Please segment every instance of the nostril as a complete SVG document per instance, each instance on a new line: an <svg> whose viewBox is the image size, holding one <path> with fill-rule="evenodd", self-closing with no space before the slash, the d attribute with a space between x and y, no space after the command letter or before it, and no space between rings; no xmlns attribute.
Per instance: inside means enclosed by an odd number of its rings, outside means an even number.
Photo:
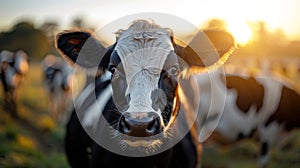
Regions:
<svg viewBox="0 0 300 168"><path fill-rule="evenodd" d="M147 128L146 126L146 131L149 133L157 133L158 132L160 127L159 122L160 121L156 118L154 119L148 123Z"/></svg>
<svg viewBox="0 0 300 168"><path fill-rule="evenodd" d="M126 134L127 133L129 133L131 129L131 127L127 120L124 116L122 116L120 124L121 128L121 131Z"/></svg>
<svg viewBox="0 0 300 168"><path fill-rule="evenodd" d="M118 126L118 131L126 135L137 137L147 137L155 135L160 133L163 129L160 120L159 116L156 115L158 114L147 113L147 114L131 113L124 113L120 118Z"/></svg>

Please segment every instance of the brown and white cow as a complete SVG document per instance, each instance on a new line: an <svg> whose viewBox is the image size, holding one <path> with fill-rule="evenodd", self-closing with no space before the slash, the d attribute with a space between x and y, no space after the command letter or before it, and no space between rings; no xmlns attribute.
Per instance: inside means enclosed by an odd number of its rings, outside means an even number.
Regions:
<svg viewBox="0 0 300 168"><path fill-rule="evenodd" d="M193 81L191 75L213 69L210 65L205 69L198 66L204 66L198 51L211 61L213 67L221 65L232 51L235 43L231 35L222 31L214 31L198 32L192 41L185 48L175 43L173 32L170 28L164 28L153 22L146 20L136 20L126 29L117 31L117 39L114 45L106 49L91 33L84 31L69 31L60 33L57 37L56 46L69 63L85 69L90 73L94 70L94 76L87 80L86 86L75 102L75 109L67 125L66 138L66 151L69 162L73 167L195 167L199 161L199 146L193 125L195 121L187 122L193 119L187 116L189 111L193 111L198 99L192 85ZM211 58L217 55L217 59Z"/></svg>
<svg viewBox="0 0 300 168"><path fill-rule="evenodd" d="M3 90L5 95L4 102L4 108L10 112L13 117L17 117L17 105L19 90L25 74L27 73L28 69L28 58L27 54L23 51L19 50L15 52L11 52L6 50L2 50L0 54L0 73L1 81L3 86Z"/></svg>
<svg viewBox="0 0 300 168"><path fill-rule="evenodd" d="M233 142L240 139L253 137L254 133L257 133L261 147L259 162L260 167L267 166L269 150L273 145L282 143L282 141L287 138L287 133L295 128L299 128L300 124L300 94L296 92L295 86L280 76L264 72L253 74L239 66L235 67L229 67L225 76L217 71L212 72L202 75L197 76L201 91L201 95L199 112L202 119L200 122L202 129L199 139L203 141L213 133L211 137L224 143ZM216 106L223 103L225 104L224 108L220 108L216 110L208 109L210 102ZM209 111L209 113L202 114L205 111ZM242 74L238 72L243 72Z"/></svg>

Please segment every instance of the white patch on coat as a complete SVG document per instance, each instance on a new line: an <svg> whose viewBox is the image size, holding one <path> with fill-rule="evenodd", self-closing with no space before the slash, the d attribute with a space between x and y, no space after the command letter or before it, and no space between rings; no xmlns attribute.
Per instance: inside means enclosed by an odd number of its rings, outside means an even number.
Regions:
<svg viewBox="0 0 300 168"><path fill-rule="evenodd" d="M19 73L22 74L26 74L29 68L28 61L27 62L28 58L25 52L20 50L16 52L15 55L15 61L14 66Z"/></svg>
<svg viewBox="0 0 300 168"><path fill-rule="evenodd" d="M94 91L95 87L95 84L94 83L90 83L89 85L85 87L81 93L77 98L75 101L74 106L75 104L75 109L78 108L80 108L83 104L84 102L90 94Z"/></svg>
<svg viewBox="0 0 300 168"><path fill-rule="evenodd" d="M214 115L222 115L220 121L216 120L201 124L205 125L201 131L200 137L203 141L204 135L209 135L213 130L215 123L219 122L217 128L216 126L216 131L220 133L229 140L235 140L240 132L245 135L249 135L253 129L254 129L266 120L268 116L275 112L276 108L278 107L281 96L281 91L283 86L282 82L267 76L260 76L256 77L257 82L261 84L264 88L264 93L263 104L261 108L257 112L258 108L254 105L251 105L248 112L244 112L240 110L236 103L238 95L237 91L233 89L228 89L220 79L220 72L216 71L215 72L211 72L209 76L203 77L203 73L199 81L201 94L199 114L198 118L204 117L208 118ZM241 75L234 73L230 73L246 79L249 77L249 74L245 73ZM224 109L221 109L222 101L225 101L225 105ZM213 94L216 94L215 98L212 98ZM219 110L224 110L224 113L222 114L223 111ZM214 108L216 110L210 110ZM215 119L219 119L216 116Z"/></svg>
<svg viewBox="0 0 300 168"><path fill-rule="evenodd" d="M5 71L1 72L4 73L5 79L6 84L11 87L17 87L17 86L21 80L20 79L19 75L17 73L17 69L16 69L12 66L9 65L9 63L11 63L15 62L15 53L6 50L2 50L0 54L0 66L4 66L0 68Z"/></svg>
<svg viewBox="0 0 300 168"><path fill-rule="evenodd" d="M92 127L96 127L95 123L97 123L100 118L105 107L112 95L112 89L111 85L108 85L102 92L98 97L96 101L86 110L82 120L82 124L85 128Z"/></svg>
<svg viewBox="0 0 300 168"><path fill-rule="evenodd" d="M91 82L93 83L89 83L81 92L80 95L76 98L75 103L74 103L77 108L81 107L84 102L87 98L87 96L89 96L95 89L95 83ZM107 71L105 71L105 73L101 75L99 81L103 82L111 79L111 74L112 76L111 72Z"/></svg>
<svg viewBox="0 0 300 168"><path fill-rule="evenodd" d="M1 64L3 62L13 62L14 60L14 53L6 50L2 50L4 51L1 51L0 56L0 60Z"/></svg>
<svg viewBox="0 0 300 168"><path fill-rule="evenodd" d="M198 138L200 142L203 142L210 136L217 126L222 115L224 109L226 97L226 90L220 77L218 70L214 71L213 71L206 73L201 74L195 76L199 85L200 91L199 96L200 94L200 103L198 111L198 121L200 121L201 130L198 131L200 131L199 138Z"/></svg>
<svg viewBox="0 0 300 168"><path fill-rule="evenodd" d="M279 105L281 99L282 93L283 83L271 77L256 77L256 79L259 83L263 85L264 89L264 95L263 104L259 112L257 113L261 116L258 117L260 123L264 122L267 118L269 116L275 112Z"/></svg>

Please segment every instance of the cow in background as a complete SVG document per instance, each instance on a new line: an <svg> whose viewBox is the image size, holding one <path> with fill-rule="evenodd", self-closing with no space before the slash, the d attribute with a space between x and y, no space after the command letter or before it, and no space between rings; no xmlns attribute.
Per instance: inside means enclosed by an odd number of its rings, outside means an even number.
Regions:
<svg viewBox="0 0 300 168"><path fill-rule="evenodd" d="M189 80L192 73L200 73L212 67L203 68L204 64L192 47L199 49L207 56L212 57L215 53L219 58L211 64L218 65L220 56L225 60L234 47L234 38L226 32L199 32L187 47L181 47L175 43L173 34L170 29L161 27L155 23L144 20L135 20L127 30L119 30L116 43L108 48L104 48L99 41L88 32L84 31L68 31L60 33L57 37L56 46L61 53L70 63L85 69L88 73L94 70L96 76L88 82L75 103L75 109L67 126L66 139L66 151L69 162L73 168L80 167L195 167L199 161L199 143L194 129L190 129L177 141L180 130L187 128L188 120L193 120L187 116L189 110L183 111L189 107L189 103L193 104L197 98ZM163 151L159 151L175 139L176 143ZM107 146L98 145L105 142L110 144ZM207 41L203 43L192 43L201 40ZM88 136L94 135L92 138Z"/></svg>
<svg viewBox="0 0 300 168"><path fill-rule="evenodd" d="M71 93L72 85L71 87L73 77L73 73L72 69L63 59L50 54L46 56L42 62L43 68L44 79L46 87L49 97L49 111L51 115L55 121L62 121L60 122L66 121L67 117L67 113L65 113L69 110L71 103L72 98Z"/></svg>
<svg viewBox="0 0 300 168"><path fill-rule="evenodd" d="M18 117L18 107L17 109L18 103L18 99L20 88L22 82L24 77L28 70L28 58L27 54L23 51L19 50L15 52L11 52L6 50L2 50L0 54L0 76L3 87L4 95L5 93L4 100L4 109L5 109L10 112L13 117Z"/></svg>
<svg viewBox="0 0 300 168"><path fill-rule="evenodd" d="M200 107L199 111L201 117L206 119L200 121L203 132L199 135L206 138L213 132L210 139L225 143L231 143L246 138L252 138L259 139L260 146L259 167L266 167L268 161L270 148L275 145L282 144L288 137L290 131L300 127L300 95L297 91L296 87L298 87L282 77L267 71L258 72L254 74L246 69L244 69L240 66L231 66L227 68L225 76L217 71L202 75L197 76L201 89ZM219 111L213 111L207 114L201 113L209 110L207 104L220 102L225 101L225 106L223 112ZM218 120L216 120L220 115L223 116ZM209 82L213 79L214 83ZM216 129L214 130L216 124Z"/></svg>

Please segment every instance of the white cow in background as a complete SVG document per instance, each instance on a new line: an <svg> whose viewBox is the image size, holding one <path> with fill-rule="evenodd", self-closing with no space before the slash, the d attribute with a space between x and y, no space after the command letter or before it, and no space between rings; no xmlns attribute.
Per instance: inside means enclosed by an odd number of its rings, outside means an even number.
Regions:
<svg viewBox="0 0 300 168"><path fill-rule="evenodd" d="M49 109L50 113L54 120L61 121L66 121L67 117L66 112L72 103L72 98L71 94L73 74L72 68L67 64L60 58L53 55L47 55L42 62L44 78L50 101L49 102Z"/></svg>
<svg viewBox="0 0 300 168"><path fill-rule="evenodd" d="M13 52L5 50L3 50L0 54L0 79L2 83L5 96L4 97L4 109L10 112L13 117L18 117L18 110L17 106L18 106L19 93L21 84L27 72L29 67L28 62L28 57L26 53L24 51L20 50Z"/></svg>
<svg viewBox="0 0 300 168"><path fill-rule="evenodd" d="M201 94L199 110L199 121L201 128L199 139L203 142L213 133L211 137L218 141L226 142L233 142L241 139L253 137L257 133L261 147L260 150L259 163L260 167L265 167L268 162L270 148L275 145L280 144L288 137L290 131L300 127L300 95L296 90L297 86L291 83L280 76L270 73L260 72L254 73L246 70L241 67L235 67L230 66L227 70L225 75L217 71L212 72L202 75L198 75L197 79L201 89ZM206 111L210 113L202 113Z"/></svg>

